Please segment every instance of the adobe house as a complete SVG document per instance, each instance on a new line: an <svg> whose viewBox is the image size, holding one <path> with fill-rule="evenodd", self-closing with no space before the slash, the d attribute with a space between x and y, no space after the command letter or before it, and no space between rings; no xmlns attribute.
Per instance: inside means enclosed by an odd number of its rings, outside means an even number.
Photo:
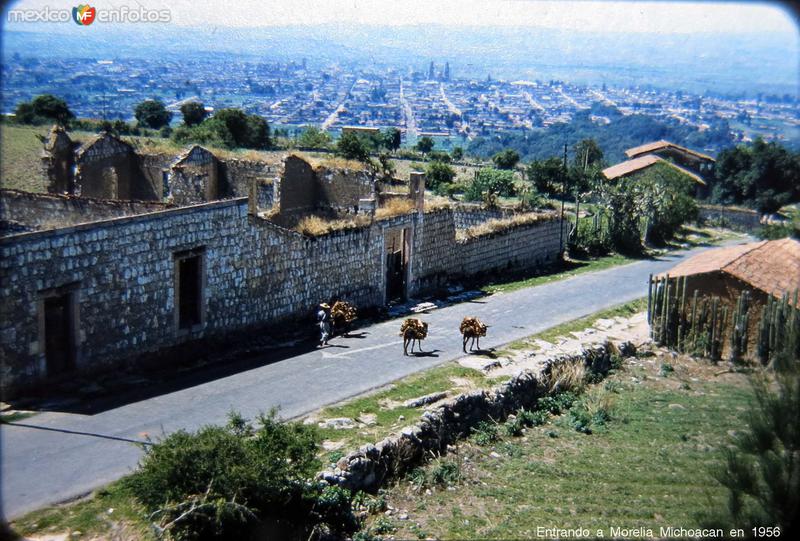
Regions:
<svg viewBox="0 0 800 541"><path fill-rule="evenodd" d="M751 340L755 337L761 311L770 296L780 299L786 294L793 303L796 292L800 291L800 240L792 237L777 240L756 242L709 250L688 259L657 277L662 279L668 276L672 284L673 279L686 279L687 298L691 298L697 290L699 299L720 298L720 307L726 306L732 314L742 293L748 291L750 295L748 333ZM729 324L724 332L723 349L728 347ZM800 300L796 306L800 310Z"/></svg>
<svg viewBox="0 0 800 541"><path fill-rule="evenodd" d="M643 156L650 155L657 156L674 163L696 174L702 178L710 174L713 170L715 163L715 159L707 155L670 142L665 140L658 141L649 143L628 149L625 153L627 158L632 160Z"/></svg>
<svg viewBox="0 0 800 541"><path fill-rule="evenodd" d="M654 154L648 154L613 165L601 171L608 181L616 181L621 178L634 177L653 167L665 166L670 167L689 177L695 184L695 196L700 198L706 187L706 183L701 176L692 171Z"/></svg>

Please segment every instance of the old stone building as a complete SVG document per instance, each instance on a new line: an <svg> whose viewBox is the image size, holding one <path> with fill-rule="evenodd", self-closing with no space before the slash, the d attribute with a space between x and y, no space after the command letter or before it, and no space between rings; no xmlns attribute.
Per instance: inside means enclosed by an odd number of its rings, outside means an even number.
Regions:
<svg viewBox="0 0 800 541"><path fill-rule="evenodd" d="M272 165L258 161L238 159L221 160L210 151L198 145L191 146L176 156L159 153L139 152L128 143L110 132L101 132L82 145L76 144L62 128L54 126L45 140L41 157L43 173L50 193L103 200L131 200L164 202L180 206L248 195L250 188L255 182L264 205L272 204L274 179L279 175Z"/></svg>
<svg viewBox="0 0 800 541"><path fill-rule="evenodd" d="M546 265L560 256L560 221L554 213L537 215L522 223L514 222L483 235L457 237L458 224L476 224L496 216L496 212L475 208L449 208L427 211L419 203L408 212L315 236L305 236L270 219L275 213L259 211L258 190L251 189L251 198L236 198L175 208L135 209L133 214L39 231L19 232L0 237L0 359L3 391L11 395L51 379L68 378L76 371L89 372L136 365L143 355L194 341L221 339L232 332L265 327L272 322L309 317L319 300L346 299L361 308L380 306L392 299L418 295L457 280L482 274ZM367 181L356 173L304 165L300 157L290 157L279 183L276 207L289 201L289 209L326 207L344 212L370 192ZM407 195L420 203L425 181L418 175ZM188 167L193 158L191 150L178 164ZM198 167L208 165L202 152L196 152ZM310 185L319 199L303 198Z"/></svg>

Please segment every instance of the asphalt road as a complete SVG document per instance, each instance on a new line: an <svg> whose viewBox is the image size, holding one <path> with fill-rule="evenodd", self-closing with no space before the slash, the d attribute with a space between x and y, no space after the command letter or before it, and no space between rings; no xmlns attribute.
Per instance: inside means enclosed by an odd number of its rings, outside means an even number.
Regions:
<svg viewBox="0 0 800 541"><path fill-rule="evenodd" d="M686 252L634 263L505 294L497 294L434 310L422 317L429 323L429 338L422 344L429 356L403 357L398 319L360 329L359 338L335 338L327 349L314 350L224 377L90 415L47 411L13 424L0 425L0 502L3 515L10 519L35 509L81 495L131 472L143 451L132 441L141 441L145 433L155 437L183 428L194 429L208 423L223 423L231 409L250 417L277 405L282 418L293 418L452 359L461 355L460 320L467 315L477 316L492 326L481 347L494 347L593 312L647 295L647 275L664 271L687 256Z"/></svg>

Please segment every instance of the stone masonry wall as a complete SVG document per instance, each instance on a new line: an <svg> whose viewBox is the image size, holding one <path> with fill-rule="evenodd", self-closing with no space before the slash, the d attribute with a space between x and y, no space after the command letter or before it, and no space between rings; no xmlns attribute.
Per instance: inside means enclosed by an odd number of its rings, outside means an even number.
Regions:
<svg viewBox="0 0 800 541"><path fill-rule="evenodd" d="M471 241L466 245L456 242L452 211L447 209L426 213L412 213L374 222L370 226L340 231L311 238L248 214L247 200L242 198L96 222L55 230L19 234L0 238L0 351L2 386L7 393L41 381L48 377L42 333L42 300L49 290L71 287L77 306L77 370L88 371L121 367L137 355L192 340L210 338L284 319L311 318L318 302L341 297L363 308L384 304L385 296L385 236L389 230L408 229L412 237L409 294L415 294L444 284L449 277L540 262L559 253L551 221L544 220ZM176 254L190 250L202 253L203 292L201 323L190 330L178 328L176 310Z"/></svg>
<svg viewBox="0 0 800 541"><path fill-rule="evenodd" d="M698 215L699 221L710 221L721 222L721 225L735 230L747 232L755 232L760 226L760 215L754 210L731 207L712 205L700 205Z"/></svg>
<svg viewBox="0 0 800 541"><path fill-rule="evenodd" d="M111 218L153 212L169 208L165 204L154 202L124 200L105 200L92 198L30 193L12 190L0 190L0 219L4 223L19 224L28 230L35 230L68 226Z"/></svg>
<svg viewBox="0 0 800 541"><path fill-rule="evenodd" d="M500 219L508 217L514 214L513 210L505 209L487 209L476 206L472 206L460 205L453 210L455 226L458 229L467 229L481 224L492 219Z"/></svg>

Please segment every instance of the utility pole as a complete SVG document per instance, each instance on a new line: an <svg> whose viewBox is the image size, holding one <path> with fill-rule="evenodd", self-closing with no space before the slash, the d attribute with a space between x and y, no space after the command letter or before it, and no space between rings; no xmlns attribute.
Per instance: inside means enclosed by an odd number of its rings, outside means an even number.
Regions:
<svg viewBox="0 0 800 541"><path fill-rule="evenodd" d="M562 194L560 218L560 251L563 256L564 250L564 204L566 195L567 173L567 145L565 142L564 146L564 150L562 172Z"/></svg>

